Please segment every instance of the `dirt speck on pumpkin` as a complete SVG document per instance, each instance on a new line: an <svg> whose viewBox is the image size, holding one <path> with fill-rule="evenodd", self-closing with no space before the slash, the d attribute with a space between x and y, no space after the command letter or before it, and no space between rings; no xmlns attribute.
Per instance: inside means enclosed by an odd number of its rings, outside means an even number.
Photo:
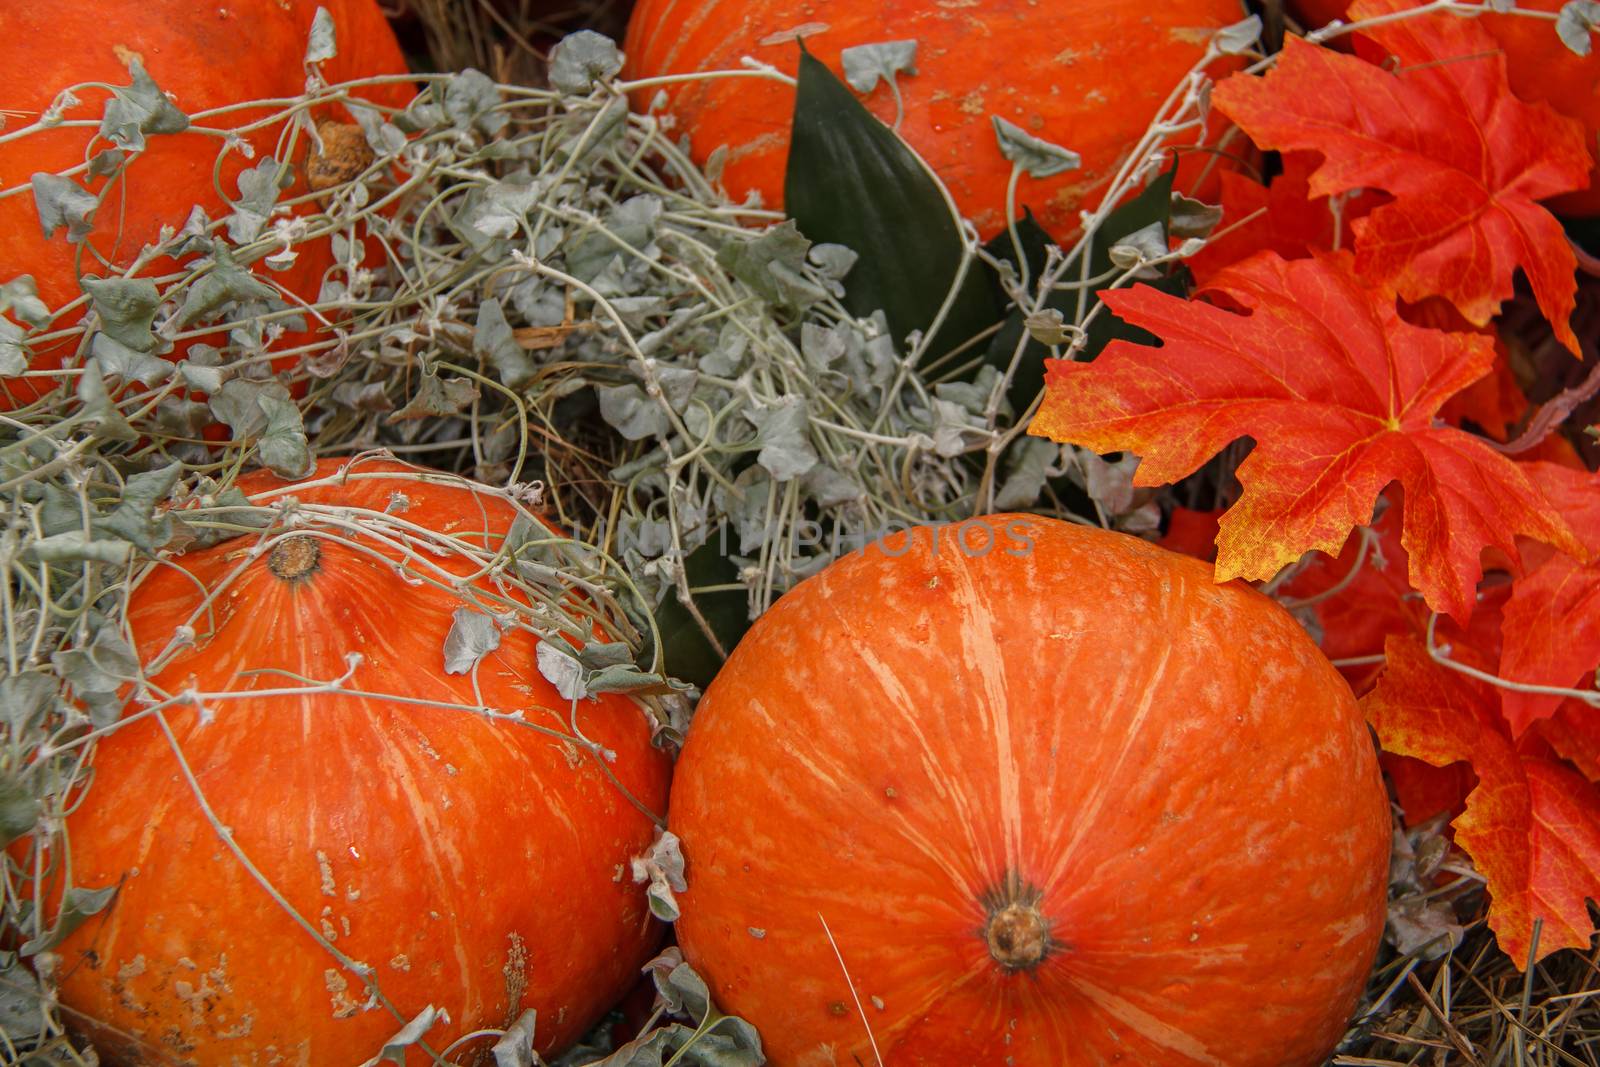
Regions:
<svg viewBox="0 0 1600 1067"><path fill-rule="evenodd" d="M330 860L325 852L318 849L315 853L321 878L321 892L327 896L336 896L337 892Z"/></svg>
<svg viewBox="0 0 1600 1067"><path fill-rule="evenodd" d="M819 35L832 29L830 24L821 22L807 22L788 29L775 32L758 40L758 46L774 46L786 44L799 38Z"/></svg>
<svg viewBox="0 0 1600 1067"><path fill-rule="evenodd" d="M348 980L334 969L330 968L325 970L325 985L329 992L333 1017L339 1019L353 1017L359 1010L359 1004L348 994L349 984Z"/></svg>
<svg viewBox="0 0 1600 1067"><path fill-rule="evenodd" d="M513 932L508 935L510 944L505 965L502 970L506 985L507 1016L504 1025L508 1029L521 1013L521 1002L527 988L527 972L528 954L525 941L520 934Z"/></svg>

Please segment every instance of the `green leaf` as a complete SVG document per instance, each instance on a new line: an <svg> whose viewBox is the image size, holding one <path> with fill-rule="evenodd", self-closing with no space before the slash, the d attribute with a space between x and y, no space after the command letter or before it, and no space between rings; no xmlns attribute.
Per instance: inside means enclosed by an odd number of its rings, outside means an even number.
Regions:
<svg viewBox="0 0 1600 1067"><path fill-rule="evenodd" d="M90 350L105 376L119 379L124 382L138 381L148 387L153 386L170 378L176 369L175 365L148 352L128 347L106 333L96 333L91 341Z"/></svg>
<svg viewBox="0 0 1600 1067"><path fill-rule="evenodd" d="M957 273L964 250L962 237L935 180L896 134L876 118L825 65L802 49L785 186L785 204L799 231L816 244L842 244L861 256L845 279L845 307L860 318L882 309L897 349L911 331L929 328ZM1002 316L980 266L974 261L929 352L934 356L990 326Z"/></svg>
<svg viewBox="0 0 1600 1067"><path fill-rule="evenodd" d="M87 919L103 910L111 901L118 887L113 885L94 890L73 886L66 889L63 895L60 911L54 928L26 942L18 951L24 958L55 947L63 941Z"/></svg>
<svg viewBox="0 0 1600 1067"><path fill-rule="evenodd" d="M174 105L144 69L138 60L129 65L133 80L132 85L115 89L113 97L105 105L100 131L101 136L125 151L140 151L146 146L145 134L173 134L186 130L190 124L187 116Z"/></svg>

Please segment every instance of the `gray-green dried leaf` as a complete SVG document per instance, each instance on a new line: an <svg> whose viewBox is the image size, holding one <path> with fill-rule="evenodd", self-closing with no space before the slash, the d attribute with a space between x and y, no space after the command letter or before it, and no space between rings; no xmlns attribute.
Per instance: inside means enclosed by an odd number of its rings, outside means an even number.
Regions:
<svg viewBox="0 0 1600 1067"><path fill-rule="evenodd" d="M367 1061L362 1067L374 1067L381 1063L393 1063L404 1067L407 1061L408 1051L419 1043L427 1032L440 1022L449 1023L449 1016L447 1012L430 1004L411 1019L384 1044L377 1057Z"/></svg>
<svg viewBox="0 0 1600 1067"><path fill-rule="evenodd" d="M631 859L631 872L635 884L648 884L646 892L649 909L656 918L664 922L676 922L681 913L674 894L684 892L688 887L684 876L685 864L679 839L672 831L661 830L647 853Z"/></svg>
<svg viewBox="0 0 1600 1067"><path fill-rule="evenodd" d="M529 1008L522 1012L491 1048L496 1067L535 1067L537 1062L534 1050L534 1041L536 1033L537 1013L535 1009Z"/></svg>
<svg viewBox="0 0 1600 1067"><path fill-rule="evenodd" d="M489 298L480 305L474 329L474 349L490 362L504 384L513 390L526 384L537 374L537 366L525 351L518 344L498 298Z"/></svg>
<svg viewBox="0 0 1600 1067"><path fill-rule="evenodd" d="M257 444L257 458L267 467L285 478L302 477L309 473L313 463L307 435L300 410L292 400L269 394L258 397L258 404L267 421Z"/></svg>
<svg viewBox="0 0 1600 1067"><path fill-rule="evenodd" d="M1224 54L1237 55L1251 50L1259 40L1263 24L1260 16L1253 14L1244 19L1218 30L1214 38L1217 50Z"/></svg>
<svg viewBox="0 0 1600 1067"><path fill-rule="evenodd" d="M332 17L325 7L319 5L316 10L309 33L307 48L303 58L306 65L320 63L333 58L338 54L336 30Z"/></svg>
<svg viewBox="0 0 1600 1067"><path fill-rule="evenodd" d="M100 277L89 275L82 278L80 284L91 298L91 302L100 319L103 331L125 347L145 352L152 351L157 343L151 328L161 301L160 294L154 282L147 278Z"/></svg>
<svg viewBox="0 0 1600 1067"><path fill-rule="evenodd" d="M493 617L463 606L455 610L452 617L452 624L443 644L444 668L447 674L470 674L483 657L499 648L501 643L501 632Z"/></svg>
<svg viewBox="0 0 1600 1067"><path fill-rule="evenodd" d="M865 94L871 92L881 80L893 83L897 73L916 74L915 63L917 44L916 40L897 40L849 47L842 50L840 58L846 82L858 92Z"/></svg>
<svg viewBox="0 0 1600 1067"><path fill-rule="evenodd" d="M242 268L218 248L213 256L211 269L200 275L187 291L184 301L176 317L175 326L184 327L211 316L227 305L255 300L274 300L277 291Z"/></svg>
<svg viewBox="0 0 1600 1067"><path fill-rule="evenodd" d="M146 147L145 134L174 134L186 130L190 124L187 116L177 108L136 60L129 66L133 84L115 89L113 96L105 105L99 134L125 151L140 151Z"/></svg>
<svg viewBox="0 0 1600 1067"><path fill-rule="evenodd" d="M1000 116L994 115L991 119L1002 156L1022 167L1031 178L1043 178L1077 168L1082 164L1078 153L1036 137Z"/></svg>
<svg viewBox="0 0 1600 1067"><path fill-rule="evenodd" d="M563 92L571 94L587 94L597 85L604 85L620 73L624 58L612 39L592 30L580 30L565 37L555 46L550 55L549 78L551 85Z"/></svg>
<svg viewBox="0 0 1600 1067"><path fill-rule="evenodd" d="M98 205L98 199L86 189L69 179L45 172L32 174L31 183L37 213L44 236L48 239L59 229L66 230L66 240L73 243L83 242L93 227L92 217Z"/></svg>
<svg viewBox="0 0 1600 1067"><path fill-rule="evenodd" d="M802 304L792 286L791 279L801 277L810 243L799 231L793 220L786 220L754 238L738 237L729 240L717 253L717 263L753 289L769 303L780 308L798 309Z"/></svg>
<svg viewBox="0 0 1600 1067"><path fill-rule="evenodd" d="M483 73L472 67L451 76L446 83L442 101L443 112L453 126L463 131L475 127L492 136L500 132L509 123L509 117L496 109L501 102L499 90L495 83Z"/></svg>
<svg viewBox="0 0 1600 1067"><path fill-rule="evenodd" d="M24 342L25 332L21 327L0 317L0 376L11 377L23 374L28 368L30 362L28 345Z"/></svg>
<svg viewBox="0 0 1600 1067"><path fill-rule="evenodd" d="M283 183L289 176L289 169L273 157L263 158L255 167L243 170L238 177L239 198L234 203L234 210L225 220L230 241L239 246L254 240L261 234L277 201Z"/></svg>
<svg viewBox="0 0 1600 1067"><path fill-rule="evenodd" d="M56 677L39 670L27 670L0 678L0 714L11 730L13 737L21 737L34 724L42 720L53 707L60 693L60 682Z"/></svg>
<svg viewBox="0 0 1600 1067"><path fill-rule="evenodd" d="M1555 27L1558 37L1567 48L1579 56L1588 56L1592 48L1592 35L1600 26L1600 0L1568 0L1558 12Z"/></svg>
<svg viewBox="0 0 1600 1067"><path fill-rule="evenodd" d="M172 535L171 518L164 512L158 514L157 509L167 502L183 470L182 464L175 462L161 468L132 475L125 483L120 502L109 514L95 523L97 530L128 542L147 553L154 553L168 542Z"/></svg>
<svg viewBox="0 0 1600 1067"><path fill-rule="evenodd" d="M559 694L568 701L582 699L588 695L585 683L586 670L568 646L560 645L541 639L536 647L536 664L542 676L557 688Z"/></svg>
<svg viewBox="0 0 1600 1067"><path fill-rule="evenodd" d="M463 411L480 397L478 387L472 380L460 377L442 378L433 370L424 370L419 379L417 390L405 406L387 417L391 423L424 418L455 415Z"/></svg>
<svg viewBox="0 0 1600 1067"><path fill-rule="evenodd" d="M756 441L762 445L756 460L778 481L782 482L804 475L819 459L809 439L810 416L803 397L786 397L775 406L766 410L747 413L747 418L757 426Z"/></svg>
<svg viewBox="0 0 1600 1067"><path fill-rule="evenodd" d="M36 282L32 275L24 274L0 285L0 314L10 313L23 323L30 326L41 326L48 322L51 316L48 306L38 297Z"/></svg>
<svg viewBox="0 0 1600 1067"><path fill-rule="evenodd" d="M18 951L22 957L29 957L57 946L86 920L104 909L111 901L118 887L113 885L98 889L88 889L77 886L68 887L63 894L55 926L50 930L24 943Z"/></svg>
<svg viewBox="0 0 1600 1067"><path fill-rule="evenodd" d="M0 846L7 846L33 829L37 822L42 806L31 785L13 770L2 770L0 774Z"/></svg>
<svg viewBox="0 0 1600 1067"><path fill-rule="evenodd" d="M1221 206L1208 204L1174 191L1172 195L1169 217L1169 229L1172 236L1179 238L1207 238L1222 218L1223 212Z"/></svg>
<svg viewBox="0 0 1600 1067"><path fill-rule="evenodd" d="M81 403L84 416L95 425L96 434L105 440L128 441L137 440L139 436L117 409L106 386L98 360L92 357L86 362L78 379L77 396Z"/></svg>
<svg viewBox="0 0 1600 1067"><path fill-rule="evenodd" d="M96 333L91 341L90 350L99 363L102 372L106 377L119 379L124 382L137 381L148 387L167 380L175 371L175 365L147 352L128 347L105 333Z"/></svg>
<svg viewBox="0 0 1600 1067"><path fill-rule="evenodd" d="M670 428L670 419L659 403L647 396L642 388L632 383L619 386L597 388L601 417L627 440L641 440L666 434Z"/></svg>

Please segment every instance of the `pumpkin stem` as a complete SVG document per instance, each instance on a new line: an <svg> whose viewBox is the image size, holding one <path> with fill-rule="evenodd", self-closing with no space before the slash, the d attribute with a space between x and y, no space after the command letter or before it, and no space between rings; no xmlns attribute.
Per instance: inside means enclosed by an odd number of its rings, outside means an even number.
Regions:
<svg viewBox="0 0 1600 1067"><path fill-rule="evenodd" d="M1050 953L1052 942L1048 921L1033 903L1010 902L992 913L983 931L991 957L1007 971L1025 970L1035 967Z"/></svg>
<svg viewBox="0 0 1600 1067"><path fill-rule="evenodd" d="M278 541L268 556L268 567L272 574L287 582L304 581L319 568L321 551L318 539L308 535L298 535Z"/></svg>

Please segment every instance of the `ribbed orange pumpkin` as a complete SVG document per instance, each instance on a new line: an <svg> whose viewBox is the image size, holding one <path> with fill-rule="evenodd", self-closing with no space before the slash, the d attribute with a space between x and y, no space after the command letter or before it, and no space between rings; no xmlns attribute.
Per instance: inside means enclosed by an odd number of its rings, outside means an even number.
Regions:
<svg viewBox="0 0 1600 1067"><path fill-rule="evenodd" d="M153 572L132 596L129 626L146 663L187 623L199 633L154 679L166 691L293 690L298 678L338 679L352 651L364 657L347 688L395 695L246 695L164 712L205 799L238 846L297 911L348 957L370 966L380 991L407 1018L432 1003L450 1016L426 1035L435 1053L463 1032L506 1025L534 1007L540 1052L569 1044L628 988L662 935L626 865L652 843L654 825L621 793L582 746L518 724L403 699L491 707L566 736L570 706L535 668L535 639L511 629L470 675L446 674L443 643L462 600L447 589L401 575L402 548L392 527L386 537L351 532L347 543L314 534L283 534L266 547L253 536L180 556ZM160 725L147 716L100 741L86 798L67 823L74 883L121 886L109 910L87 921L61 948L61 999L71 1019L103 1022L90 1035L122 1063L355 1065L374 1055L402 1023L262 889L208 821ZM447 531L485 547L499 546L515 515L511 504L455 484L427 484L402 464L361 462L341 481L339 461L324 461L308 485L251 475L241 485L258 503L287 499L384 512L423 530ZM577 728L616 754L610 769L641 803L664 811L669 769L637 704L611 694L577 704ZM467 558L415 550L412 574L494 590ZM197 618L204 591L242 571Z"/></svg>
<svg viewBox="0 0 1600 1067"><path fill-rule="evenodd" d="M0 102L11 113L7 133L34 122L61 90L84 81L126 86L130 80L129 63L136 58L185 114L253 99L292 98L305 91L304 54L316 7L327 6L335 22L339 54L322 66L329 81L407 72L403 56L376 0L240 0L226 4L173 0L75 0L69 3L0 3ZM29 184L34 172L59 172L83 163L92 152L111 147L92 126L63 126L0 143L0 193L23 187L21 194L0 197L0 283L26 273L35 277L40 297L53 310L80 296L78 272L103 276L130 265L146 245L157 241L162 226L181 227L196 203L217 220L232 210L218 194L213 175L222 140L195 132L151 136L95 219L88 242L113 265L108 268L94 254L66 242L60 232L45 239ZM327 241L302 244L300 258L285 271L259 271L303 299L314 300L333 257ZM239 173L273 154L284 131L282 123L252 131L245 137L256 157L230 151L215 178L223 193L236 199ZM56 384L50 377L7 381L0 390L0 410L33 400ZM390 84L362 91L359 96L390 106L404 105L414 90L407 84ZM98 120L107 93L90 89L66 118ZM71 347L59 344L35 355L33 369L58 368ZM236 111L221 125L242 126L274 112L257 109ZM303 148L296 183L281 199L305 194ZM141 273L154 277L174 265L157 261ZM304 335L285 339L282 348L309 340ZM97 193L108 179L99 177L88 182ZM348 122L342 110L329 117Z"/></svg>
<svg viewBox="0 0 1600 1067"><path fill-rule="evenodd" d="M671 818L689 865L678 940L723 1007L755 1023L776 1067L874 1064L875 1047L888 1067L1127 1065L1281 1067L1319 1064L1339 1038L1361 991L1383 926L1390 823L1372 742L1349 689L1298 624L1270 600L1239 584L1215 586L1209 565L1122 535L1031 517L1000 514L957 528L894 535L801 583L755 624L703 697L674 777Z"/></svg>
<svg viewBox="0 0 1600 1067"><path fill-rule="evenodd" d="M793 75L798 65L797 33L812 53L837 72L842 48L901 39L917 39L916 75L899 77L906 112L901 132L948 184L957 204L987 238L1005 227L1005 192L1012 165L998 150L990 115L999 115L1035 135L1081 153L1083 167L1046 180L1021 179L1018 196L1053 234L1063 238L1079 226L1078 214L1104 186L1186 70L1202 56L1211 33L1244 17L1240 0L1177 0L1156 4L1131 4L1121 0L985 0L978 4L924 0L639 0L624 45L629 79L738 68L748 55ZM721 144L729 148L723 183L736 200L757 189L768 207L781 207L794 91L773 81L731 78L669 86L670 110L690 137L693 155L702 162ZM889 92L880 86L865 102L887 122L896 112ZM1179 175L1179 187L1210 158L1201 155ZM646 107L658 90L640 90L635 106Z"/></svg>
<svg viewBox="0 0 1600 1067"><path fill-rule="evenodd" d="M1597 165L1590 171L1590 188L1551 199L1550 207L1558 213L1581 217L1600 215L1600 124L1600 46L1582 58L1563 45L1549 20L1521 15L1487 12L1474 18L1497 41L1505 53L1508 76L1513 92L1523 100L1547 102L1553 109L1585 124L1587 143ZM1347 19L1351 0L1294 0L1289 9L1308 27L1321 27L1336 18ZM1519 7L1556 13L1566 0L1520 0ZM1458 17L1442 13L1433 17Z"/></svg>

